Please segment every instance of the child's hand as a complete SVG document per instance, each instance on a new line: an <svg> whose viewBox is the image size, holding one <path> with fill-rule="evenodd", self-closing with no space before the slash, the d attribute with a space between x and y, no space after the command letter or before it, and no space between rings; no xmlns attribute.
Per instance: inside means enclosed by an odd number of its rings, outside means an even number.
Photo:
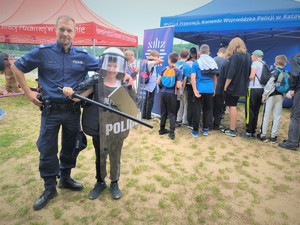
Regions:
<svg viewBox="0 0 300 225"><path fill-rule="evenodd" d="M64 87L63 89L63 93L69 97L69 98L75 102L79 102L81 100L77 98L74 98L72 97L74 93L75 93L73 89L69 87Z"/></svg>
<svg viewBox="0 0 300 225"><path fill-rule="evenodd" d="M63 93L69 97L73 97L72 96L74 93L73 89L70 87L64 87L63 89Z"/></svg>
<svg viewBox="0 0 300 225"><path fill-rule="evenodd" d="M124 77L123 82L127 82L128 84L129 85L134 86L134 81L132 77L127 73L125 73Z"/></svg>
<svg viewBox="0 0 300 225"><path fill-rule="evenodd" d="M201 95L198 91L194 91L194 94L196 98L200 98L201 96Z"/></svg>
<svg viewBox="0 0 300 225"><path fill-rule="evenodd" d="M291 91L288 91L285 97L291 99L294 95L294 90L289 90Z"/></svg>

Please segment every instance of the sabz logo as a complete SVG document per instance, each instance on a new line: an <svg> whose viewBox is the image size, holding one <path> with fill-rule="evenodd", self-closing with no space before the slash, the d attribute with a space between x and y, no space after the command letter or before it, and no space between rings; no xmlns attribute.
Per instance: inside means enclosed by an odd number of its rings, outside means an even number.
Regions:
<svg viewBox="0 0 300 225"><path fill-rule="evenodd" d="M166 49L166 41L160 41L157 37L154 41L148 42L146 54L145 52L145 56L147 57L147 59L153 49L157 49L155 50L159 51L159 58L162 58L163 59L166 54L165 47Z"/></svg>

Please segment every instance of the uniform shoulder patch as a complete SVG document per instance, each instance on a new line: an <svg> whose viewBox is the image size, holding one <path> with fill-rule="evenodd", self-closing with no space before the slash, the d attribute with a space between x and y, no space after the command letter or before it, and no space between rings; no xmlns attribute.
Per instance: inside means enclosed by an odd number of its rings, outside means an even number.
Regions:
<svg viewBox="0 0 300 225"><path fill-rule="evenodd" d="M75 51L85 53L87 54L88 53L86 49L76 47L75 50Z"/></svg>

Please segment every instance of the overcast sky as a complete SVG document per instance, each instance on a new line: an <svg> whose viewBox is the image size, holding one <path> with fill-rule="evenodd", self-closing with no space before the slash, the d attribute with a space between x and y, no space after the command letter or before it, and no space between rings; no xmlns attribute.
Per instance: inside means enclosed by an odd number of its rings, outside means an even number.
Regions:
<svg viewBox="0 0 300 225"><path fill-rule="evenodd" d="M172 16L184 13L199 7L213 0L152 0L148 1L138 0L105 1L96 0L82 0L85 5L96 14L109 22L125 31L138 36L138 40L139 44L143 44L143 38L144 30L156 28L160 27L160 18L164 16ZM177 39L173 43L180 43L181 41Z"/></svg>

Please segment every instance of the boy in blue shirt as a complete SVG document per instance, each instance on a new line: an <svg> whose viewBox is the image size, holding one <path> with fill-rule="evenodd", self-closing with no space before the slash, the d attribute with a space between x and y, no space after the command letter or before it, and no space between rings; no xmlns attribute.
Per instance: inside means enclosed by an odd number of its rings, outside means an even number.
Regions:
<svg viewBox="0 0 300 225"><path fill-rule="evenodd" d="M214 59L209 56L210 52L209 46L207 44L203 44L200 48L200 58L193 63L191 73L191 81L193 89L194 94L193 115L193 124L192 137L198 137L199 133L199 125L201 110L203 111L203 127L202 132L204 136L208 136L209 126L212 120L212 114L211 110L212 102L212 98L215 92L216 88L217 81L218 67Z"/></svg>
<svg viewBox="0 0 300 225"><path fill-rule="evenodd" d="M173 52L168 55L168 64L169 66L165 68L162 72L162 75L158 76L157 83L160 87L160 93L161 91L160 100L160 105L161 115L160 126L159 135L161 135L169 133L169 138L173 140L175 137L175 133L176 111L177 92L182 86L182 73L176 66L179 56L177 53ZM164 75L165 70L169 70L170 68L175 70L175 83L173 87L167 87L163 85L162 78ZM165 129L166 121L168 115L170 122L170 130Z"/></svg>
<svg viewBox="0 0 300 225"><path fill-rule="evenodd" d="M180 51L180 54L178 62L176 63L176 67L180 69L182 72L183 81L182 88L178 90L177 97L177 110L176 108L177 116L177 123L188 124L187 115L187 109L188 101L187 97L188 95L186 87L187 79L190 79L191 68L186 62L189 56L189 51L185 48Z"/></svg>

